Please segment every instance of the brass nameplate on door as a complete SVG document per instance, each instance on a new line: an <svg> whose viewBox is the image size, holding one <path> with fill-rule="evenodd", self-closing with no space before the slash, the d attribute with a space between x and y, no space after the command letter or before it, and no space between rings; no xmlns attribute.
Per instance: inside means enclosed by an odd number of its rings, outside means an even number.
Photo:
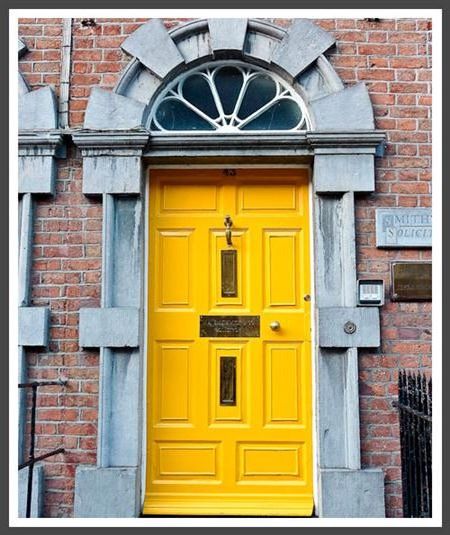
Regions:
<svg viewBox="0 0 450 535"><path fill-rule="evenodd" d="M220 359L220 405L227 405L236 406L236 357L230 356L222 356Z"/></svg>
<svg viewBox="0 0 450 535"><path fill-rule="evenodd" d="M238 294L237 289L237 250L221 250L221 293L222 297L237 297Z"/></svg>
<svg viewBox="0 0 450 535"><path fill-rule="evenodd" d="M202 316L200 318L200 337L260 337L260 316Z"/></svg>

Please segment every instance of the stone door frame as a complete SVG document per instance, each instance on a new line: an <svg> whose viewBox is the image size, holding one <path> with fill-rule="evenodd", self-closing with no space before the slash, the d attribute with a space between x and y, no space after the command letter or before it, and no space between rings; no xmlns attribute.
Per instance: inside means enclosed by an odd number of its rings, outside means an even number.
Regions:
<svg viewBox="0 0 450 535"><path fill-rule="evenodd" d="M144 283L145 172L148 163L197 164L224 163L292 164L313 161L313 204L315 305L316 435L318 458L318 517L384 517L384 487L382 470L361 468L359 426L358 347L376 347L380 344L379 309L356 306L356 280L354 195L375 190L374 160L385 135L374 128L373 110L365 84L345 87L323 54L334 44L334 38L308 20L298 18L287 31L260 20L234 19L212 19L189 22L168 32L159 18L142 25L122 43L122 49L133 57L113 92L94 87L90 97L83 129L71 134L83 157L83 193L103 198L103 247L101 308L80 309L79 346L100 348L100 379L97 466L79 466L76 473L75 496L75 517L138 517L142 503L142 442L145 431L143 414L145 306ZM286 79L305 101L313 126L311 131L286 134L193 135L177 134L163 136L147 131L146 120L157 90L182 72L208 61L234 59L265 67ZM23 150L24 164L33 165L32 149ZM353 335L344 331L344 324L350 320L356 325ZM33 147L32 135L23 139Z"/></svg>

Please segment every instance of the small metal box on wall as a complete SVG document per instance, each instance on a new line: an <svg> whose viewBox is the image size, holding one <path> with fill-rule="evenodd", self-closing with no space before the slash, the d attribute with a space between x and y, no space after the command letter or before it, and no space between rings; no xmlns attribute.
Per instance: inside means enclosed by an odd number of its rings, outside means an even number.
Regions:
<svg viewBox="0 0 450 535"><path fill-rule="evenodd" d="M384 305L384 292L385 294L384 285L384 281L381 279L359 279L357 282L357 302L358 306L376 306L380 307Z"/></svg>

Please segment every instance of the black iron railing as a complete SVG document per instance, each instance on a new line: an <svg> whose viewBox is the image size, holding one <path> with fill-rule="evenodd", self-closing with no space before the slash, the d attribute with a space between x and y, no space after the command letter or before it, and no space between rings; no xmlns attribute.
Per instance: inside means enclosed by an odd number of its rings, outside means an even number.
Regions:
<svg viewBox="0 0 450 535"><path fill-rule="evenodd" d="M421 374L413 374L400 371L398 380L399 392L397 405L399 412L402 474L403 516L415 518L420 517L431 517L432 511L432 381Z"/></svg>
<svg viewBox="0 0 450 535"><path fill-rule="evenodd" d="M29 456L28 461L18 465L18 469L20 470L29 466L27 488L26 511L26 518L30 518L31 514L32 492L34 465L38 462L49 457L60 453L64 453L64 448L60 448L37 457L34 456L35 446L36 411L37 393L38 387L55 385L64 386L66 381L37 381L29 383L21 383L17 386L20 388L32 388L31 420Z"/></svg>

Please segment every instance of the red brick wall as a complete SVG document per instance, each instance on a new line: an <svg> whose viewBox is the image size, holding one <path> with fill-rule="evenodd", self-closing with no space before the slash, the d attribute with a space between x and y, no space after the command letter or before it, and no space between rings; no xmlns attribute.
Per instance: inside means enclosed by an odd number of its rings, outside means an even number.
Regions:
<svg viewBox="0 0 450 535"><path fill-rule="evenodd" d="M58 517L72 515L74 472L78 463L95 463L98 378L98 352L81 352L78 346L78 309L82 306L98 306L100 294L101 248L101 205L99 200L87 198L81 192L81 160L73 145L59 167L56 197L38 200L33 272L33 303L50 304L52 311L51 344L49 352L29 354L30 378L53 379L63 376L69 379L67 388L51 387L42 390L38 415L38 451L64 445L67 453L46 461L46 515ZM343 81L349 85L364 80L368 86L375 113L377 128L387 131L387 148L385 156L377 159L376 193L358 196L356 203L358 272L361 277L383 278L388 289L390 285L390 262L394 260L423 260L431 258L431 251L375 249L375 206L431 207L431 22L427 20L400 19L369 22L359 19L322 19L314 21L337 38L337 47L328 57ZM396 383L399 368L431 370L431 303L393 303L388 299L382 310L382 347L376 350L360 352L360 381L362 456L363 467L382 467L386 476L386 503L388 516L401 516L401 486L397 414L391 404L397 393ZM119 48L122 41L147 19L95 19L96 26L82 26L81 19L74 19L69 116L69 127L81 126L91 87L113 88L130 59ZM18 33L31 50L20 60L20 68L32 89L50 84L58 95L61 49L62 19L21 19ZM277 25L288 26L290 21L274 20ZM170 20L166 26L177 25L182 20Z"/></svg>

